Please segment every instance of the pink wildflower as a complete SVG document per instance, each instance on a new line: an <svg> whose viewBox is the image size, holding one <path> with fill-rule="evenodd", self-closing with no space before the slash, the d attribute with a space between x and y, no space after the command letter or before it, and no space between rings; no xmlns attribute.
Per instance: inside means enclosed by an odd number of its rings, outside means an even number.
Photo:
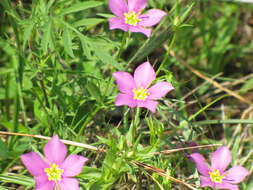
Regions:
<svg viewBox="0 0 253 190"><path fill-rule="evenodd" d="M198 170L201 175L200 176L201 183L201 187L206 187L208 186L214 189L216 188L220 189L239 190L238 186L237 184L244 180L244 179L248 174L249 176L249 171L243 167L241 166L235 166L226 171L225 170L231 162L232 158L231 152L229 150L226 146L222 146L213 153L211 159L211 168L206 164L205 160L202 155L198 153L194 153L190 155L190 156L195 163Z"/></svg>
<svg viewBox="0 0 253 190"><path fill-rule="evenodd" d="M115 29L120 29L126 32L129 30L132 32L140 32L144 34L148 37L151 35L152 28L146 28L157 24L166 13L165 12L158 9L153 9L149 10L146 14L141 14L147 3L147 0L128 0L128 4L125 0L109 0L109 7L110 9L117 17L110 18L109 21L110 30Z"/></svg>
<svg viewBox="0 0 253 190"><path fill-rule="evenodd" d="M22 161L28 170L34 177L36 183L35 188L37 190L53 190L55 186L57 190L79 190L78 180L71 177L78 175L82 170L83 165L88 159L82 156L74 155L70 155L65 159L67 151L66 147L59 139L57 135L48 141L48 142L44 147L44 152L46 159L42 159L38 153L34 152L24 154L20 157Z"/></svg>
<svg viewBox="0 0 253 190"><path fill-rule="evenodd" d="M149 88L152 82L156 78L154 69L152 67L149 62L145 62L136 68L133 78L128 72L114 72L113 75L119 88L120 92L117 97L115 104L116 106L127 105L131 107L144 107L148 109L153 112L155 112L157 104L156 100L161 98L165 95L170 91L174 89L170 83L166 82L160 82Z"/></svg>

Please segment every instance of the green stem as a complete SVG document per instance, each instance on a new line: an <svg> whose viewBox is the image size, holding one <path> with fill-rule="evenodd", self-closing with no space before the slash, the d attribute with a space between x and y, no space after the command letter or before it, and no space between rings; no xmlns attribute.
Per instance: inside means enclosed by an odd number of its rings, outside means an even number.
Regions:
<svg viewBox="0 0 253 190"><path fill-rule="evenodd" d="M189 120L190 121L194 119L202 112L215 103L220 100L223 99L223 98L229 96L226 94L224 95L220 97L219 97L204 107L200 109L200 110L190 117Z"/></svg>
<svg viewBox="0 0 253 190"><path fill-rule="evenodd" d="M194 122L195 125L205 125L220 124L253 124L253 120L250 120L246 119L248 120L238 119L228 119L226 120L206 120L202 121Z"/></svg>
<svg viewBox="0 0 253 190"><path fill-rule="evenodd" d="M89 116L84 123L78 133L76 139L76 141L78 141L86 126L95 115L101 108L102 110L102 107L97 107Z"/></svg>
<svg viewBox="0 0 253 190"><path fill-rule="evenodd" d="M132 124L130 128L131 132L132 140L132 144L134 144L136 136L137 136L137 132L136 129L140 121L140 116L141 110L138 106L136 109L136 111L134 114L134 109L132 109Z"/></svg>
<svg viewBox="0 0 253 190"><path fill-rule="evenodd" d="M156 72L156 75L157 77L161 69L167 60L170 54L171 49L175 41L176 35L176 33L173 33L173 36L167 51L166 54L163 59L162 62Z"/></svg>
<svg viewBox="0 0 253 190"><path fill-rule="evenodd" d="M10 119L10 103L9 94L10 78L10 74L8 73L6 77L6 82L5 97L5 103L6 101L5 105L6 113L5 112L6 120L9 121Z"/></svg>
<svg viewBox="0 0 253 190"><path fill-rule="evenodd" d="M124 106L123 109L124 110L123 113L124 113L123 117L123 121L124 131L127 131L129 122L128 121L128 106Z"/></svg>
<svg viewBox="0 0 253 190"><path fill-rule="evenodd" d="M122 39L120 48L118 52L117 58L121 58L120 57L123 51L124 47L126 43L127 36L127 32L124 32Z"/></svg>

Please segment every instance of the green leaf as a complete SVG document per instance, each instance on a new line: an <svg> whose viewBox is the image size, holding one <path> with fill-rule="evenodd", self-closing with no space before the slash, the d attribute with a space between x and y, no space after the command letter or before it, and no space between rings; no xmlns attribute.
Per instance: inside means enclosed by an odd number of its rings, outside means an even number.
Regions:
<svg viewBox="0 0 253 190"><path fill-rule="evenodd" d="M103 4L103 2L95 1L86 1L84 2L78 3L73 5L73 6L70 7L65 9L65 10L60 13L60 15L65 15L67 14L76 12L81 11L86 9L95 7L99 6Z"/></svg>
<svg viewBox="0 0 253 190"><path fill-rule="evenodd" d="M114 17L116 16L112 14L102 13L97 13L96 15L106 18L109 18Z"/></svg>
<svg viewBox="0 0 253 190"><path fill-rule="evenodd" d="M118 64L111 55L107 54L109 53L103 49L96 46L97 47L93 47L94 52L95 54L98 58L99 59L104 63L112 65L116 67L117 67L117 63Z"/></svg>
<svg viewBox="0 0 253 190"><path fill-rule="evenodd" d="M80 20L74 23L73 26L76 27L84 26L88 28L90 28L104 21L104 19L98 18L86 18L81 20Z"/></svg>
<svg viewBox="0 0 253 190"><path fill-rule="evenodd" d="M91 51L88 45L88 44L87 40L85 36L81 34L78 34L79 39L80 39L83 51L87 58L90 59L91 57Z"/></svg>
<svg viewBox="0 0 253 190"><path fill-rule="evenodd" d="M186 18L189 14L192 9L192 7L193 7L195 3L193 3L195 2L191 3L191 5L186 7L182 14L181 16L180 14L180 20L179 24L182 24L185 20Z"/></svg>
<svg viewBox="0 0 253 190"><path fill-rule="evenodd" d="M97 102L101 102L101 97L99 88L92 82L88 82L86 86L88 91L97 101Z"/></svg>
<svg viewBox="0 0 253 190"><path fill-rule="evenodd" d="M41 41L41 45L42 49L44 52L45 54L47 51L48 45L51 39L51 27L52 23L50 19L49 21L46 25L45 23L45 27L43 31L43 35Z"/></svg>
<svg viewBox="0 0 253 190"><path fill-rule="evenodd" d="M72 48L72 44L71 35L67 27L65 25L63 33L64 43L64 48L65 50L69 55L70 56L73 58L74 58L74 56Z"/></svg>
<svg viewBox="0 0 253 190"><path fill-rule="evenodd" d="M0 139L0 158L5 159L9 156L7 156L8 152L8 148L6 144Z"/></svg>
<svg viewBox="0 0 253 190"><path fill-rule="evenodd" d="M252 78L248 80L247 80L243 86L242 86L240 90L242 93L246 93L248 90L252 88L253 84L253 78Z"/></svg>
<svg viewBox="0 0 253 190"><path fill-rule="evenodd" d="M14 130L13 127L13 123L11 122L5 121L1 121L0 124L4 127L9 131L13 131ZM21 133L27 133L28 132L26 127L23 125L19 123L18 124L18 131Z"/></svg>
<svg viewBox="0 0 253 190"><path fill-rule="evenodd" d="M150 53L154 52L155 49L159 47L171 36L173 36L173 33L172 26L170 23L167 28L157 36L153 37L153 38L148 40L143 44L141 48L139 48L131 59L130 58L129 64L133 62L137 62L142 60L142 59L147 57Z"/></svg>
<svg viewBox="0 0 253 190"><path fill-rule="evenodd" d="M6 175L0 174L0 181L2 182L9 183L7 182L12 183L28 186L32 186L34 185L34 181L33 178L24 176L25 175L13 175L15 174L9 175L11 174Z"/></svg>
<svg viewBox="0 0 253 190"><path fill-rule="evenodd" d="M25 50L27 42L29 38L31 33L34 26L34 24L31 20L24 28L23 44L23 52Z"/></svg>

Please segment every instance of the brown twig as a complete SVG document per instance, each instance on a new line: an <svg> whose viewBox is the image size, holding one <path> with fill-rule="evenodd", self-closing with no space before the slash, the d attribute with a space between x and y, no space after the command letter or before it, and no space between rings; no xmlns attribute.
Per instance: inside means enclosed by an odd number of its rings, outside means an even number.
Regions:
<svg viewBox="0 0 253 190"><path fill-rule="evenodd" d="M85 148L91 150L99 151L104 152L106 152L106 150L99 148L97 148L97 147L86 144L76 142L67 140L64 140L60 139L62 143L74 146ZM10 132L0 131L0 135L11 135L20 136L36 138L42 139L49 140L52 138L50 137L39 135L26 134Z"/></svg>
<svg viewBox="0 0 253 190"><path fill-rule="evenodd" d="M203 145L195 146L180 148L168 150L161 151L153 153L154 155L161 154L168 154L180 151L199 148L204 148L216 146L222 146L222 144L211 144L209 145Z"/></svg>
<svg viewBox="0 0 253 190"><path fill-rule="evenodd" d="M153 172L161 176L163 176L176 183L182 184L183 185L189 188L189 189L196 190L198 190L192 186L180 180L173 177L168 174L163 170L150 165L139 162L133 161L131 163L136 166L144 168L146 170L152 171Z"/></svg>
<svg viewBox="0 0 253 190"><path fill-rule="evenodd" d="M226 92L230 95L233 96L238 99L245 103L249 104L249 105L253 106L253 103L247 99L232 91L224 87L217 82L206 76L200 73L200 72L189 65L183 60L177 56L175 55L174 51L171 50L170 53L170 55L174 57L180 61L183 65L196 75L201 78L205 80L221 90Z"/></svg>

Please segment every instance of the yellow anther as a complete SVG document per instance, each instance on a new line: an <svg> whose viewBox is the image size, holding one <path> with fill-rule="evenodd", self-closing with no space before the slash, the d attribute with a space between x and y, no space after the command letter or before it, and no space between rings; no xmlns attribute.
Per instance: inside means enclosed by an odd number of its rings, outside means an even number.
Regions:
<svg viewBox="0 0 253 190"><path fill-rule="evenodd" d="M141 87L141 89L138 85L137 89L135 88L132 90L134 94L134 95L133 99L138 100L140 100L145 101L147 97L150 93L148 93L146 88Z"/></svg>
<svg viewBox="0 0 253 190"><path fill-rule="evenodd" d="M61 181L61 174L62 174L64 170L59 168L59 165L58 165L54 163L53 164L49 163L50 167L51 168L45 168L44 170L46 173L48 177L49 182L50 181L53 181L58 182L56 181Z"/></svg>
<svg viewBox="0 0 253 190"><path fill-rule="evenodd" d="M143 19L139 19L138 16L139 15L141 11L138 13L136 15L134 11L129 11L128 13L124 13L125 20L125 24L130 24L128 25L136 26L138 22L142 20Z"/></svg>
<svg viewBox="0 0 253 190"><path fill-rule="evenodd" d="M226 173L222 175L220 175L220 173L218 169L215 169L211 172L209 172L210 178L212 182L220 183L221 184L222 183L222 179L224 178L227 173Z"/></svg>

